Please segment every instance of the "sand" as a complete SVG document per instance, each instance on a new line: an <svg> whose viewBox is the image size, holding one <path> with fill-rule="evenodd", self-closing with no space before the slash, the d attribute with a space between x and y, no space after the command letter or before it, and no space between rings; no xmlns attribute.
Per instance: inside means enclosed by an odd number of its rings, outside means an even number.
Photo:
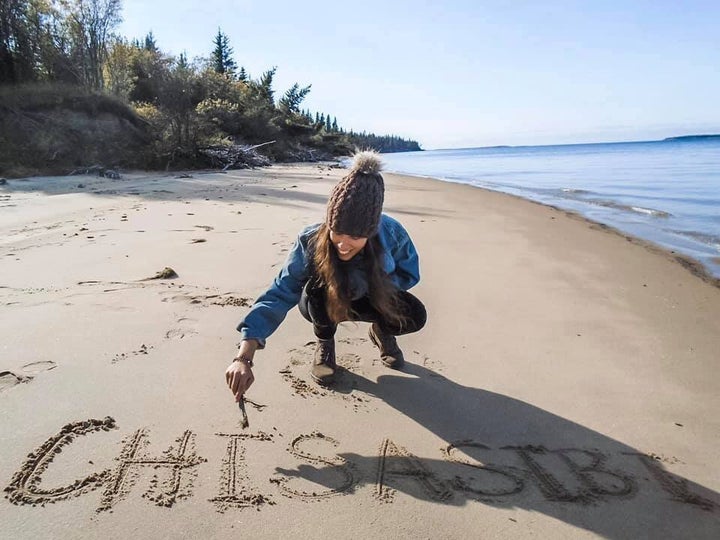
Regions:
<svg viewBox="0 0 720 540"><path fill-rule="evenodd" d="M343 170L315 164L222 173L127 174L117 181L86 176L13 180L0 187L0 477L6 496L0 500L2 538L365 538L720 538L720 469L717 462L720 427L720 290L663 252L566 213L506 195L436 181L387 175L386 211L407 226L421 256L422 281L413 291L428 307L429 322L422 332L398 339L408 362L401 372L384 368L367 336L367 324L342 324L338 334L339 380L333 389L317 387L307 374L314 340L310 326L295 309L256 357L256 381L248 395L249 429L240 429L240 413L225 385L224 374L239 339L234 327L275 275L301 227L322 220L326 197Z"/></svg>

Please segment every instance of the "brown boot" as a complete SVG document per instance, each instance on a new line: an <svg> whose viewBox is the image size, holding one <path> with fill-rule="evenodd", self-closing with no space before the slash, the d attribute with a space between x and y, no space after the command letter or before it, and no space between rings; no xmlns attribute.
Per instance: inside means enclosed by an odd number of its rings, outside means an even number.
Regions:
<svg viewBox="0 0 720 540"><path fill-rule="evenodd" d="M380 350L382 364L388 367L398 369L404 364L404 357L402 352L397 343L395 336L383 332L378 323L373 323L370 328L369 332L369 336L374 345Z"/></svg>
<svg viewBox="0 0 720 540"><path fill-rule="evenodd" d="M317 342L313 364L311 368L311 376L315 382L321 385L328 385L333 382L336 369L337 368L335 354L335 343L334 339L324 340L320 338Z"/></svg>

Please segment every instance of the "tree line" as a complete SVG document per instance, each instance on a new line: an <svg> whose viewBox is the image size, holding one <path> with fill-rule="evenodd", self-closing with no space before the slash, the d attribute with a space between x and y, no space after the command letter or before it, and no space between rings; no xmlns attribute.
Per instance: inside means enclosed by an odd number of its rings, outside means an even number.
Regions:
<svg viewBox="0 0 720 540"><path fill-rule="evenodd" d="M220 29L209 44L209 57L190 60L185 53L175 56L162 52L151 32L142 39L130 40L116 33L121 20L121 0L0 0L0 89L13 88L17 93L42 83L48 88L48 99L52 99L53 90L65 95L74 91L109 96L124 104L140 117L150 132L149 143L159 163L170 156L182 156L191 161L201 147L238 144L258 144L271 141L276 143L264 147L270 156L280 159L309 159L346 153L356 147L388 151L420 150L418 142L397 137L354 132L341 127L333 115L300 108L312 87L295 84L277 96L273 87L276 66L254 77L236 63L229 37Z"/></svg>

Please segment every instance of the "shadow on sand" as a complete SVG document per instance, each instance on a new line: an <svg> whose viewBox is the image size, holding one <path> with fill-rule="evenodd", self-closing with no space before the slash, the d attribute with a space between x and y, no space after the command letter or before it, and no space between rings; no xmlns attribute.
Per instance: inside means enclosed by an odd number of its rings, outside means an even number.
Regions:
<svg viewBox="0 0 720 540"><path fill-rule="evenodd" d="M525 402L485 390L464 386L422 366L406 363L402 374L384 375L375 383L351 371L343 371L337 391L374 395L444 440L445 446L435 459L418 458L399 440L384 439L378 455L366 456L343 452L336 458L290 469L277 469L288 484L302 485L298 478L338 491L351 492L364 485L372 485L377 499L392 502L397 492L445 505L486 505L498 508L518 508L541 513L608 538L719 538L720 522L718 511L720 500L717 493L668 471L660 459Z"/></svg>

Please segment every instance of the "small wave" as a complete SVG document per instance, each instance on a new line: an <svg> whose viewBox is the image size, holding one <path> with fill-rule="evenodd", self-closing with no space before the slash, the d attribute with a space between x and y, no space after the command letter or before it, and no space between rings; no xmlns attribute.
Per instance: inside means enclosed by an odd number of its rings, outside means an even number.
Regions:
<svg viewBox="0 0 720 540"><path fill-rule="evenodd" d="M618 210L636 213L658 218L666 218L673 217L671 213L665 211L637 206L629 205L607 200L589 200L588 203Z"/></svg>
<svg viewBox="0 0 720 540"><path fill-rule="evenodd" d="M673 230L669 232L692 239L712 247L718 251L720 251L720 237L713 235L696 231L689 231Z"/></svg>
<svg viewBox="0 0 720 540"><path fill-rule="evenodd" d="M572 188L562 188L561 191L566 194L581 195L591 194L593 192L584 189Z"/></svg>
<svg viewBox="0 0 720 540"><path fill-rule="evenodd" d="M667 212L658 210L634 206L629 206L630 210L635 212L652 216L656 217L660 217L664 218L671 217L671 214Z"/></svg>

